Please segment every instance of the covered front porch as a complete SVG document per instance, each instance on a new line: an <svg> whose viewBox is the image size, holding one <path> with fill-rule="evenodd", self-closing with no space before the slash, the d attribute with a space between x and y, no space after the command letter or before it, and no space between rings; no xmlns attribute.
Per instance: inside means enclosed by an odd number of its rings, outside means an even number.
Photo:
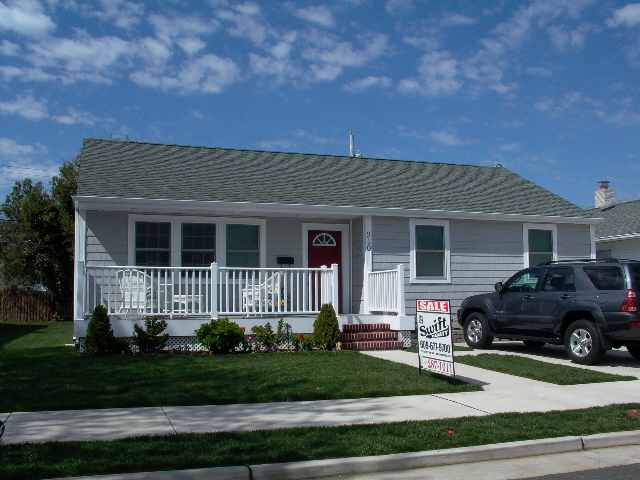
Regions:
<svg viewBox="0 0 640 480"><path fill-rule="evenodd" d="M254 325L270 322L274 326L281 317L298 333L310 333L313 329L313 321L323 304L331 304L337 312L341 325L360 324L385 324L395 330L413 330L413 325L404 312L404 264L385 271L369 271L365 258L367 234L363 217L319 219L315 218L288 218L281 215L264 218L207 216L163 215L108 211L79 211L78 254L76 260L76 336L82 337L92 311L98 304L106 307L117 336L130 336L134 326L148 316L159 316L167 320L171 336L192 336L198 326L212 318L227 317L237 322L249 333Z"/></svg>

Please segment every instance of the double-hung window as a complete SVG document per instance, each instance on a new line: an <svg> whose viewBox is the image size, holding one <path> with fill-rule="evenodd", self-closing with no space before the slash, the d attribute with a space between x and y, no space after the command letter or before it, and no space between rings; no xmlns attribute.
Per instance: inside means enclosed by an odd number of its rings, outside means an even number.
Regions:
<svg viewBox="0 0 640 480"><path fill-rule="evenodd" d="M441 283L450 281L450 258L449 235L449 221L423 220L414 219L410 223L410 242L411 260L410 265L411 281L419 283Z"/></svg>
<svg viewBox="0 0 640 480"><path fill-rule="evenodd" d="M546 263L557 259L557 251L556 228L552 225L524 225L525 259L525 267L532 267Z"/></svg>
<svg viewBox="0 0 640 480"><path fill-rule="evenodd" d="M256 225L238 224L227 224L226 253L226 262L228 266L235 267L251 267L256 268L260 266L260 226Z"/></svg>
<svg viewBox="0 0 640 480"><path fill-rule="evenodd" d="M171 222L143 222L135 222L135 265L144 266L170 266L171 262Z"/></svg>
<svg viewBox="0 0 640 480"><path fill-rule="evenodd" d="M184 267L193 267L208 266L216 260L216 223L182 223L181 265Z"/></svg>

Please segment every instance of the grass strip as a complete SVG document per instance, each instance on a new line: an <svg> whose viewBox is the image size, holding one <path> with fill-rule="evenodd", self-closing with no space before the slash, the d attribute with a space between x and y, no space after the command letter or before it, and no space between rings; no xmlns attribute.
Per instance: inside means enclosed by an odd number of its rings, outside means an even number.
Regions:
<svg viewBox="0 0 640 480"><path fill-rule="evenodd" d="M151 355L91 357L77 352L72 348L62 346L71 339L72 325L66 322L52 325L18 325L0 324L0 412L155 406L167 406L275 402L374 397L476 391L478 386L428 375L420 375L416 368L349 351L241 354L212 356L162 353Z"/></svg>
<svg viewBox="0 0 640 480"><path fill-rule="evenodd" d="M484 354L478 355L468 355L456 358L456 362L512 375L559 385L569 385L608 382L637 380L636 377L605 373L587 369L550 363L516 355Z"/></svg>
<svg viewBox="0 0 640 480"><path fill-rule="evenodd" d="M376 455L450 448L554 437L591 434L640 429L640 419L637 414L638 405L618 405L604 407L556 412L517 414L504 414L433 421L408 422L357 426L301 428L238 433L188 434L160 437L141 437L114 441L70 442L18 445L3 445L0 451L0 479L11 480L144 471L150 471L295 461L330 458Z"/></svg>

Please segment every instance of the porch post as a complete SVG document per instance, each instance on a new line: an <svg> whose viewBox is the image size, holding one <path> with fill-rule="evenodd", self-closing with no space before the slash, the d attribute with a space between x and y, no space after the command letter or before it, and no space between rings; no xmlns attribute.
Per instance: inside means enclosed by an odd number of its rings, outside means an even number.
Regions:
<svg viewBox="0 0 640 480"><path fill-rule="evenodd" d="M211 299L211 319L218 319L218 295L217 297L218 273L219 271L217 262L213 262L210 267L211 285L210 297Z"/></svg>
<svg viewBox="0 0 640 480"><path fill-rule="evenodd" d="M405 304L404 271L404 264L397 264L397 279L398 283L397 294L397 303L398 307L397 310L397 314L404 316L405 314Z"/></svg>
<svg viewBox="0 0 640 480"><path fill-rule="evenodd" d="M333 263L335 264L331 264L332 276L332 287L331 302L337 314L339 310L339 279L338 264Z"/></svg>

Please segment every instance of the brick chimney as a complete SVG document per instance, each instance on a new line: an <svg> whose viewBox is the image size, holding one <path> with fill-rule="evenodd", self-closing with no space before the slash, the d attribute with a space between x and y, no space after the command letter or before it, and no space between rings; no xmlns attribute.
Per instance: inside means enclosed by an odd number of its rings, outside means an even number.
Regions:
<svg viewBox="0 0 640 480"><path fill-rule="evenodd" d="M595 193L595 208L603 208L611 206L616 204L615 193L610 187L610 181L604 180L598 182L598 187Z"/></svg>

